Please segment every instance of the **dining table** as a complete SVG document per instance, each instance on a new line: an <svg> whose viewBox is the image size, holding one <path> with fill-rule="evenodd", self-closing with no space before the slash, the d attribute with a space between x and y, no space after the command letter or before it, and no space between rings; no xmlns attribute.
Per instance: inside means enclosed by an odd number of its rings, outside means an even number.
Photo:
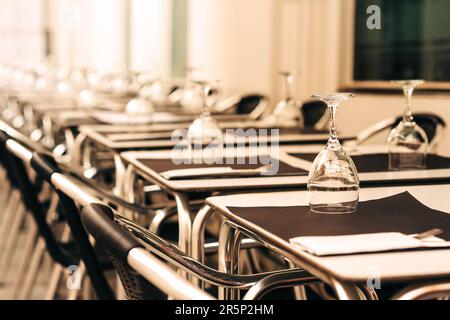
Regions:
<svg viewBox="0 0 450 320"><path fill-rule="evenodd" d="M127 151L119 154L126 168L124 170L122 190L125 198L133 198L135 178L138 174L149 183L157 186L165 192L175 197L180 223L180 246L190 251L194 258L203 260L204 231L206 223L212 212L207 204L196 213L193 223L190 217L189 195L197 193L212 193L243 192L250 190L260 190L289 189L306 190L308 179L308 173L314 159L323 146L317 145L287 145L272 149L271 160L279 162L279 171L273 175L237 176L218 175L208 176L208 169L215 167L227 167L226 163L212 165L204 164L196 165L180 163L176 164L176 159L183 159L183 156L172 150L146 151ZM450 158L436 155L429 155L430 165L432 161L434 166L424 170L408 171L388 171L386 147L382 145L368 145L352 150L353 158L358 159L357 166L361 169L360 182L362 186L403 185L431 185L439 183L450 183ZM225 152L233 155L242 154L249 158L262 154L258 148L236 149L232 148ZM163 173L176 170L182 176L171 180ZM192 171L194 168L199 175L182 177L183 170ZM261 164L240 166L239 169L258 168ZM369 164L374 162L378 163L378 167ZM204 169L204 175L200 174Z"/></svg>
<svg viewBox="0 0 450 320"><path fill-rule="evenodd" d="M450 282L450 250L447 245L439 247L353 253L319 256L292 242L293 238L304 236L314 237L359 234L374 232L400 232L411 234L425 231L430 227L443 229L443 239L450 241L450 202L444 200L450 192L450 184L397 186L361 187L358 211L352 214L332 215L313 213L309 210L307 190L246 193L210 197L205 201L211 209L225 219L219 235L219 258L218 267L221 272L234 273L238 272L239 244L243 236L251 238L288 260L295 266L303 268L332 287L339 299L362 299L361 286L380 289L393 284L406 287L403 294L429 284ZM223 298L230 294L223 289L220 296Z"/></svg>

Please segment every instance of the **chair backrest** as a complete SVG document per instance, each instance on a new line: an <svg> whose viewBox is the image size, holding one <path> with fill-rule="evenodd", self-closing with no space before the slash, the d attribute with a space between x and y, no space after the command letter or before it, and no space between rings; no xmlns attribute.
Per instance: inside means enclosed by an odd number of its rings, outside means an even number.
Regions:
<svg viewBox="0 0 450 320"><path fill-rule="evenodd" d="M251 95L246 95L242 97L236 106L236 114L249 115L253 119L258 119L265 111L268 106L268 98L263 95L257 94L249 94Z"/></svg>
<svg viewBox="0 0 450 320"><path fill-rule="evenodd" d="M221 100L216 103L215 107L216 111L221 112L232 113L242 115L248 115L250 119L256 120L261 117L269 105L269 101L267 97L263 95L259 94L248 94L241 96L237 95L226 98Z"/></svg>
<svg viewBox="0 0 450 320"><path fill-rule="evenodd" d="M125 230L114 221L114 214L112 209L102 204L89 204L82 211L82 220L85 227L106 250L110 253L117 268L126 292L128 298L135 299L155 299L155 292L151 286L154 286L172 298L180 300L209 300L214 298L188 282L180 276L166 264L148 252L130 233Z"/></svg>
<svg viewBox="0 0 450 320"><path fill-rule="evenodd" d="M77 259L69 254L64 249L56 239L51 227L46 220L46 211L38 198L39 187L33 184L27 173L28 172L22 160L31 159L31 153L17 142L9 137L5 132L0 131L0 148L2 155L2 161L5 165L8 171L8 177L13 180L12 184L21 191L22 200L26 207L32 215L33 219L37 226L39 234L44 240L48 251L54 261L66 267L78 263ZM25 152L28 154L20 155L19 152Z"/></svg>
<svg viewBox="0 0 450 320"><path fill-rule="evenodd" d="M427 113L416 113L418 114L413 114L414 120L425 132L428 138L430 146L434 146L438 144L439 137L440 133L446 129L446 124L444 120L439 116L435 114ZM390 130L397 126L399 122L403 119L403 116L394 117L388 118L377 123L362 131L357 137L355 141L356 144L361 144L378 134L386 130Z"/></svg>
<svg viewBox="0 0 450 320"><path fill-rule="evenodd" d="M185 253L171 243L163 239L156 234L115 212L109 207L103 204L96 197L97 192L82 181L70 179L65 175L60 173L55 173L52 179L56 188L63 192L77 203L84 207L86 211L92 211L87 215L95 215L101 212L109 218L113 213L116 223L121 225L129 238L138 239L140 243L145 244L145 248L149 250L158 257L192 276L202 280L215 286L240 289L249 289L264 279L278 273L277 284L281 277L292 285L301 282L315 283L316 280L311 278L304 270L294 269L288 271L263 273L248 275L233 275L220 272L201 263ZM109 238L114 236L114 232L103 232L87 224L84 210L82 216L82 221L89 233L102 245L109 251L113 262L129 297L133 299L154 299L159 293L154 291L155 286L172 297L179 295L166 290L175 290L163 283L157 282L164 278L158 276L154 278L155 271L164 267L155 265L154 258L148 258L148 253L141 252L136 254L146 260L150 259L148 266L141 264L134 265L129 261L125 261L123 251L116 251L117 247L110 247L110 243L117 240ZM267 284L252 291L255 296L260 296L269 290L278 287L266 279ZM197 295L198 291L194 290L193 296ZM94 224L99 224L101 220L99 220Z"/></svg>
<svg viewBox="0 0 450 320"><path fill-rule="evenodd" d="M91 262L98 263L92 258L92 248L86 241L86 237L80 229L80 218L76 216L79 212L75 204L95 212L104 211L107 217L111 216L112 209L104 205L97 197L97 192L89 186L61 172L63 167L53 161L49 154L45 155L31 152L28 145L24 146L4 132L0 130L4 145L8 155L16 157L16 166L13 170L25 174L25 178L29 179L25 164L35 170L37 175L51 184L58 193L61 200L61 206L68 221L71 231L89 275L93 281L94 287L100 299L110 299L111 295L106 285L102 290L98 283L103 280L101 272L97 266L92 267ZM126 262L123 258L123 251L116 252L109 247L110 240L115 243L114 233L108 235L114 239L108 238L86 226L98 243L110 251L111 259L127 289L130 298L149 299L161 297L160 292L155 291L155 287L174 298L185 299L191 298L200 299L210 299L211 297L179 276L165 264L141 247L134 247L129 250ZM125 229L120 228L130 239L138 239L154 254L183 271L216 286L240 289L247 289L275 273L265 273L250 275L231 275L222 273L203 264L193 259L175 246L146 229L114 213L116 219ZM51 227L45 222L45 213L40 206L33 206L27 203L33 213L37 213L39 230L43 230L43 236L53 259L63 265L67 266L79 263L79 257L66 256L66 253L52 234ZM302 270L291 270L280 275L283 279L292 284L298 283L298 280L309 281L310 277ZM38 202L33 184L28 180L27 184L21 190L23 195L34 195L30 198ZM256 290L255 296L259 296L268 288L276 287L267 279L268 284Z"/></svg>
<svg viewBox="0 0 450 320"><path fill-rule="evenodd" d="M327 111L327 104L322 101L315 100L311 100L304 103L301 107L301 112L303 116L304 126L306 128L312 128L316 126L322 119L326 117Z"/></svg>
<svg viewBox="0 0 450 320"><path fill-rule="evenodd" d="M35 171L39 177L46 180L52 187L57 194L60 202L60 206L65 217L81 259L85 265L88 274L99 299L106 300L111 300L115 297L113 292L109 286L101 267L88 236L82 224L78 208L73 200L66 194L59 189L54 183L53 176L62 173L53 158L34 152L31 161L31 166Z"/></svg>
<svg viewBox="0 0 450 320"><path fill-rule="evenodd" d="M446 124L444 120L439 116L435 114L427 113L417 113L412 116L414 116L414 120L425 132L427 136L430 143L434 140L438 132L439 127L445 128ZM401 116L397 118L395 124L390 128L393 128L398 125L398 123L404 118Z"/></svg>
<svg viewBox="0 0 450 320"><path fill-rule="evenodd" d="M78 210L73 201L63 193L56 188L53 188L58 195L61 212L65 218L78 252L67 251L62 243L58 242L55 237L50 226L46 220L46 213L38 199L37 188L31 181L27 173L25 166L26 165L34 169L38 178L47 181L50 185L54 187L52 179L53 175L60 172L55 163L50 157L32 152L18 142L9 138L5 133L0 131L0 136L1 140L6 140L4 144L9 153L10 159L14 166L16 179L20 188L24 203L31 212L36 223L40 234L46 242L46 246L53 260L66 267L73 265L77 265L81 259L85 265L88 274L99 299L106 299L110 300L114 299L114 294L108 284L101 269L93 248L83 227L80 218Z"/></svg>

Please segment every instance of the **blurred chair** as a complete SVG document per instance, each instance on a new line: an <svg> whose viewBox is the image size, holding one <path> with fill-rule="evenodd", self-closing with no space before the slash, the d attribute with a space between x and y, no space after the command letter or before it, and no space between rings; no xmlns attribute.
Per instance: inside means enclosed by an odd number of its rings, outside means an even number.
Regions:
<svg viewBox="0 0 450 320"><path fill-rule="evenodd" d="M439 115L428 113L417 113L413 114L414 120L425 132L429 141L429 151L435 151L441 141L442 137L443 137L447 127L445 122ZM359 145L364 143L382 132L389 134L389 131L396 127L403 118L402 115L398 117L394 117L388 118L377 123L362 131L356 138L356 139L350 143L354 145Z"/></svg>
<svg viewBox="0 0 450 320"><path fill-rule="evenodd" d="M236 95L222 100L216 103L216 104L212 109L213 112L218 113L229 113L243 115L248 115L251 120L256 120L260 118L264 113L269 105L269 100L266 96L259 94L248 94L242 96Z"/></svg>
<svg viewBox="0 0 450 320"><path fill-rule="evenodd" d="M132 300L153 299L163 299L164 296L154 289L156 288L167 296L177 300L211 300L215 298L201 290L180 276L166 264L156 257L144 249L142 245L126 231L114 221L114 214L111 208L101 204L89 204L82 211L82 218L84 226L109 253L112 261L116 268L125 290L127 298Z"/></svg>
<svg viewBox="0 0 450 320"><path fill-rule="evenodd" d="M101 267L93 248L83 227L75 204L67 197L56 189L51 196L51 202L48 207L43 204L40 198L40 191L43 187L44 180L53 186L52 175L59 171L49 157L32 152L0 130L1 149L3 153L2 157L8 166L8 170L12 173L14 180L20 191L22 199L26 207L30 212L37 227L38 241L31 253L31 259L26 264L21 266L18 271L18 282L24 278L23 283L16 283L16 294L19 299L30 299L44 253L47 250L55 264L53 275L50 280L46 298L54 298L57 290L59 281L64 269L73 266L77 266L81 269L85 269L90 278L92 284L98 298L103 299L113 299L114 295L106 281L102 269L109 264L109 260L104 259ZM52 223L56 221L63 225L62 237L56 236ZM30 177L28 167L34 169L34 182ZM28 270L23 269L25 265L29 265ZM20 230L14 230L17 234ZM73 295L72 291L69 296Z"/></svg>
<svg viewBox="0 0 450 320"><path fill-rule="evenodd" d="M166 279L154 272L155 268L159 270L162 266L155 263L154 259L149 258L149 253L141 249L141 261L133 261L138 258L129 256L136 243L135 238L139 240L140 247L145 247L153 254L193 277L198 278L216 287L224 287L238 289L249 289L258 284L252 291L251 295L258 298L275 289L315 283L319 281L305 271L300 269L285 270L248 275L234 275L224 274L207 266L187 255L176 246L158 236L144 227L114 211L96 198L96 192L83 184L60 173L55 173L53 181L58 189L84 208L81 213L83 223L88 231L108 252L120 278L128 299L158 299L165 298L154 289L157 288L170 297L188 299L187 293L192 292L197 298L201 297L201 291L190 288L170 275ZM176 290L172 285L178 283L180 288L186 288L184 295ZM119 230L117 224L121 225L123 229L128 231L125 238L124 230L120 231L120 235L116 235L114 230ZM277 277L266 278L277 274ZM114 216L115 222L111 220ZM174 283L169 282L173 279Z"/></svg>
<svg viewBox="0 0 450 320"><path fill-rule="evenodd" d="M194 277L200 278L212 285L238 289L248 289L253 288L247 298L251 297L260 298L272 290L287 287L316 283L320 281L301 269L284 270L275 272L250 275L234 275L221 273L191 258L182 252L175 246L167 242L156 235L118 214L105 205L94 203L85 206L82 212L82 220L85 227L110 254L123 284L128 298L133 299L148 299L155 298L155 292L152 288L152 284L171 298L186 299L194 298L199 299L208 297L197 287L187 287L181 279L175 279L171 282L172 277L165 278L153 270L161 268L153 261L152 256L144 248L165 261ZM185 288L184 292L177 292L175 286L179 282L179 289ZM140 248L138 252L133 252L134 248ZM192 295L186 296L190 291ZM168 265L163 265L166 269ZM146 282L144 278L151 283Z"/></svg>
<svg viewBox="0 0 450 320"><path fill-rule="evenodd" d="M318 131L322 130L326 128L329 122L329 117L327 112L328 108L326 104L322 101L315 100L311 100L304 103L301 107L301 111L303 118L303 127L306 129L314 129Z"/></svg>
<svg viewBox="0 0 450 320"><path fill-rule="evenodd" d="M40 260L44 249L49 250L51 256L56 263L64 267L79 265L90 278L99 299L114 299L103 273L105 264L89 240L82 226L77 205L84 207L86 212L99 212L111 216L112 209L103 204L95 190L70 176L66 176L50 157L32 152L22 145L9 137L3 132L3 144L9 152L10 157L15 157L15 170L24 174L18 180L25 203L34 214L38 229L45 242L37 247L39 254L36 259ZM185 299L192 298L211 298L179 277L175 273L144 250L127 251L127 256L125 260L123 248L114 244L136 243L136 240L120 241L108 226L106 232L102 232L104 220L91 220L91 224L82 219L88 230L101 246L108 250L111 260L119 275L128 297L134 299L157 299L164 298L159 291L155 291L155 287L173 298ZM129 239L135 237L143 243L155 254L187 273L203 280L215 286L247 290L258 283L258 287L252 290L252 296L259 297L276 288L315 283L319 281L305 271L297 269L249 275L232 275L224 274L210 268L186 255L174 245L168 242L141 226L115 212L115 219L130 232ZM54 188L60 200L60 206L75 246L73 247L64 245L55 237L42 209L37 202L31 181L27 180L28 176L25 165L33 168L37 176L46 181ZM50 293L56 291L62 268L57 268L49 284ZM39 270L39 260L33 268L28 269L27 278L34 279ZM31 284L19 298L25 299L30 297ZM100 229L96 228L92 229L92 221L100 221ZM70 294L71 299L76 299L77 295ZM136 271L145 278L147 282L142 282L142 278ZM278 277L265 278L276 274ZM168 277L161 277L161 273Z"/></svg>
<svg viewBox="0 0 450 320"><path fill-rule="evenodd" d="M397 294L391 299L395 300L448 300L450 296L450 283L446 282L425 282L418 285L412 285L407 287Z"/></svg>

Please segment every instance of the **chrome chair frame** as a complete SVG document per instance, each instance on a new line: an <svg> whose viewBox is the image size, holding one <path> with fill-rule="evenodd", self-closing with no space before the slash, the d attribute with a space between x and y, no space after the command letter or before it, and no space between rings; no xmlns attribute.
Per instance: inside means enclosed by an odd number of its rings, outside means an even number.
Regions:
<svg viewBox="0 0 450 320"><path fill-rule="evenodd" d="M126 218L117 214L116 219L140 239L150 245L152 252L172 263L178 268L215 286L222 286L234 288L245 289L249 288L254 284L270 275L279 274L279 277L273 280L290 278L290 283L317 283L317 279L313 278L303 270L295 270L249 275L228 276L206 266L193 259L175 246ZM99 199L86 192L84 188L76 184L73 179L67 177L59 171L55 170L49 170L49 179L54 186L60 191L83 206L94 203L102 203ZM9 150L26 163L32 163L34 154L15 140L10 139L5 143ZM265 290L266 286L261 286L261 290Z"/></svg>
<svg viewBox="0 0 450 320"><path fill-rule="evenodd" d="M102 299L113 299L113 295L99 266L92 247L79 219L77 209L70 199L66 198L65 194L59 192L59 190L55 190L60 200L61 207L66 216L67 224L70 228L70 231L75 240L80 257L90 276L97 294ZM37 153L33 153L16 141L12 139L8 139L5 144L6 148L15 156L25 164L31 167L40 175L54 186L52 178L60 169L53 167L52 163L46 161L45 158ZM68 262L69 258L64 255L62 251L60 252L58 245L53 238L47 235L45 238L47 246L54 251L54 256L56 253L56 261L66 267L75 263ZM30 210L37 210L33 199L27 200L32 201L29 205L26 198L25 203L30 206ZM40 229L46 229L43 221L36 219ZM32 189L31 185L27 190ZM19 166L17 170L22 170ZM35 215L40 214L37 211ZM66 233L68 238L69 233ZM58 255L62 255L60 258Z"/></svg>
<svg viewBox="0 0 450 320"><path fill-rule="evenodd" d="M281 276L273 280L279 281L280 278L285 279L292 279L291 283L301 284L304 283L318 283L317 279L311 276L303 270L299 269L266 273L251 275L230 275L221 273L202 264L183 252L176 246L164 240L158 236L125 217L115 212L115 221L128 230L144 243L151 252L156 255L172 264L181 270L189 274L215 286L221 286L233 288L248 289L265 277L275 274L279 274ZM63 192L83 206L95 203L103 203L97 198L87 192L85 187L81 187L72 180L60 173L55 173L52 177L53 183ZM261 286L261 290L267 290L267 285ZM271 287L277 287L275 283Z"/></svg>
<svg viewBox="0 0 450 320"><path fill-rule="evenodd" d="M239 274L239 253L241 240L244 235L256 241L273 252L278 253L286 259L294 261L290 255L271 244L266 242L257 235L243 227L229 220L224 220L220 231L219 240L219 256L218 263L220 272L231 274ZM327 279L327 283L332 287L339 299L344 300L352 300L365 299L377 300L378 297L374 289L365 286L348 284L340 282L316 270L317 274L321 274L321 279ZM219 289L219 299L234 299L239 297L239 291L234 288L229 288L223 287ZM251 295L256 295L255 291L252 291ZM262 287L268 287L263 282ZM309 283L305 283L302 285L309 285Z"/></svg>
<svg viewBox="0 0 450 320"><path fill-rule="evenodd" d="M399 293L393 297L393 300L425 300L447 298L450 296L450 283L439 283L433 282L435 283L426 283L418 285L408 287L403 290Z"/></svg>

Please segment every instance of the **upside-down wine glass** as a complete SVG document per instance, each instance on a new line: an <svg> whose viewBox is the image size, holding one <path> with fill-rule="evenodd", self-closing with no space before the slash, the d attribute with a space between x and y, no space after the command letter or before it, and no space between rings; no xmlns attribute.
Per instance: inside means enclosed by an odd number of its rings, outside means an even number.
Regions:
<svg viewBox="0 0 450 320"><path fill-rule="evenodd" d="M203 161L206 159L210 159L218 156L217 152L220 151L223 144L223 134L216 120L212 116L210 110L210 100L208 97L211 90L211 85L205 81L194 81L194 83L201 88L203 110L199 118L196 119L190 126L188 130L188 138L190 149L190 153L194 160L198 161L199 160Z"/></svg>
<svg viewBox="0 0 450 320"><path fill-rule="evenodd" d="M404 170L411 170L424 169L426 166L426 160L428 145L428 139L426 134L422 128L416 124L412 115L411 108L412 95L416 87L424 83L424 80L403 80L399 81L392 81L393 84L401 86L406 99L406 105L402 121L392 130L387 140L389 151L389 170L395 171Z"/></svg>
<svg viewBox="0 0 450 320"><path fill-rule="evenodd" d="M336 122L336 117L337 111L340 105L351 98L354 94L346 93L336 93L338 94L320 95L314 95L313 98L324 101L328 106L330 114L330 137L324 150L319 153L314 162L309 173L308 182L308 196L311 211L316 213L329 214L344 214L356 211L358 205L359 195L359 177L355 166L352 160L347 154L338 140Z"/></svg>
<svg viewBox="0 0 450 320"><path fill-rule="evenodd" d="M287 126L293 125L294 126L298 124L300 120L301 115L298 103L293 97L292 91L293 93L292 87L295 80L296 75L292 72L280 72L279 74L284 77L285 89L285 93L286 95L284 99L277 103L273 112L273 118L275 123L280 125Z"/></svg>

